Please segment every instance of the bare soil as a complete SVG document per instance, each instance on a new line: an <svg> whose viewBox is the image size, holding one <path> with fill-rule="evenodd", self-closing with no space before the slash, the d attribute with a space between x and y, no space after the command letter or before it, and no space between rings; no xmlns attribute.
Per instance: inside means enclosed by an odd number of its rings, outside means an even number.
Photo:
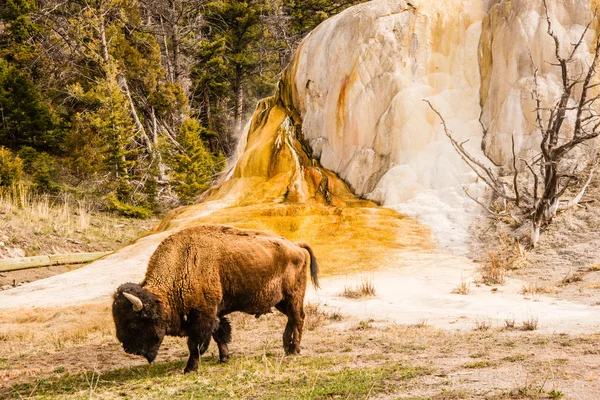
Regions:
<svg viewBox="0 0 600 400"><path fill-rule="evenodd" d="M354 395L351 386L343 386L329 396L315 396L306 398L340 397L345 398L519 399L565 398L586 400L600 397L600 334L578 335L558 334L550 335L493 328L478 331L460 332L436 329L426 324L398 325L384 321L360 319L326 312L315 306L309 306L301 357L284 358L280 339L286 319L279 314L269 314L258 319L244 314L233 314L232 360L225 366L217 365L217 350L213 343L201 361L207 374L184 376L180 374L188 355L184 338L167 338L154 365L149 367L141 357L125 355L114 337L108 305L5 314L0 321L3 325L0 347L0 398L157 398L146 387L159 384L163 394L177 392L199 379L213 387L228 387L229 398L270 398L271 384L276 386L298 374L311 373L317 382L328 374L344 370L371 371L384 370L391 365L410 367L414 372L408 380L397 376L374 382L368 395ZM89 376L97 376L99 383L90 390ZM212 392L195 392L195 397L200 398ZM252 368L261 369L258 378ZM254 385L254 379L260 379L262 385ZM57 326L54 334L48 326ZM242 364L247 371L240 370Z"/></svg>
<svg viewBox="0 0 600 400"><path fill-rule="evenodd" d="M524 261L508 272L509 276L546 289L553 298L575 302L596 307L600 306L600 177L597 177L589 187L580 206L559 213L552 223L544 228L537 249L526 249ZM515 241L519 236L526 237L528 226L524 226L515 233L513 227L504 222L481 218L474 228L475 234L478 240L474 243L473 251L469 256L477 261L485 261L490 252L510 253L515 251Z"/></svg>
<svg viewBox="0 0 600 400"><path fill-rule="evenodd" d="M67 265L53 266L14 271L4 272L0 273L0 287L11 286L13 287L53 276L75 270L86 264L74 264L72 265Z"/></svg>
<svg viewBox="0 0 600 400"><path fill-rule="evenodd" d="M284 358L280 342L285 320L276 313L257 320L245 315L234 315L234 356L228 366L218 367L215 347L210 347L199 375L190 377L180 375L188 353L183 338L167 339L154 366L147 366L142 359L126 355L117 343L107 302L103 300L106 289L94 297L101 303L49 309L4 309L0 314L0 397L87 398L161 398L158 388L174 398L278 398L273 393L296 386L290 397L307 398L554 399L600 399L600 222L599 185L596 181L583 206L561 213L543 234L538 249L518 251L506 223L483 219L474 227L478 240L468 257L432 249L426 237L410 221L394 220L398 227L411 227L411 246L392 246L386 249L375 248L376 257L347 258L348 254L329 252L327 237L313 236L323 249L326 270L334 271L338 256L344 256L344 272L322 279L322 290L307 292L307 301L313 305L306 323L303 355L299 358ZM318 233L318 219L306 220L304 215L256 215L244 210L222 210L206 221L236 224L263 224L269 229L299 236L305 223ZM487 285L482 278L482 268L489 263L491 252L501 260L510 260L503 284ZM367 280L372 283L375 294L351 300L343 296L344 288ZM142 255L136 246L123 249L121 259L150 256L149 246L159 243L150 236L137 243L147 254ZM119 270L111 279L139 280L143 265L141 261ZM308 384L319 385L323 380L339 382L339 386L307 394L301 390ZM336 235L335 247L360 237L354 234L344 238L340 228L327 230L327 235ZM83 293L95 290L84 273L76 289ZM39 288L33 284L27 296L40 296L46 289L40 280ZM361 214L370 230L381 225L381 215L371 221ZM390 365L412 369L407 371L390 373ZM364 378L367 389L352 384ZM53 294L66 283L57 280ZM364 251L359 240L351 248ZM89 376L99 379L95 386L89 383ZM379 232L370 239L380 244ZM189 389L202 382L202 389ZM91 265L79 271L94 271ZM336 221L325 215L329 225ZM295 381L299 375L308 381ZM34 301L41 305L43 296Z"/></svg>

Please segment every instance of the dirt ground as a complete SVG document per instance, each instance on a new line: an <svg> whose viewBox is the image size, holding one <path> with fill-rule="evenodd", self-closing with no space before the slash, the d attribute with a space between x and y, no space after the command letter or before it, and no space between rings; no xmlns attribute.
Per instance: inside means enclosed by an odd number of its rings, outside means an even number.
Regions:
<svg viewBox="0 0 600 400"><path fill-rule="evenodd" d="M270 314L259 318L235 313L232 319L234 333L231 362L226 365L218 365L216 347L213 343L202 360L200 373L183 376L181 372L188 355L183 338L168 338L162 346L158 359L149 367L142 358L126 355L116 341L107 304L4 314L0 320L3 326L0 347L0 398L163 398L167 392L174 398L192 398L184 389L199 381L213 389L195 391L195 398L274 398L269 394L290 386L299 375L306 376L314 386L312 394L305 394L299 386L288 398L519 399L600 399L600 334L580 335L547 335L504 328L490 328L465 332L439 330L425 324L399 325L383 321L357 319L338 313L326 312L314 305L308 305L302 356L284 358L280 342L285 320L280 314ZM318 394L321 386L326 385L326 395ZM366 387L356 382L366 380Z"/></svg>
<svg viewBox="0 0 600 400"><path fill-rule="evenodd" d="M228 366L218 365L213 344L205 356L199 374L181 375L188 351L182 338L167 339L155 363L148 367L142 359L124 354L116 340L107 302L50 309L5 309L0 312L0 398L165 398L234 398L289 398L474 399L600 399L600 221L599 186L596 182L583 206L560 214L542 237L537 250L518 249L505 223L482 218L474 227L476 241L469 256L449 254L423 246L398 246L385 250L375 249L377 257L327 260L326 267L335 270L335 262L346 264L347 272L323 278L321 291L308 290L307 299L310 303L302 357L283 357L280 340L285 320L276 313L256 320L250 316L234 315L234 354ZM226 223L260 223L272 230L283 229L289 234L297 234L308 220L317 233L316 219L305 220L303 216L248 216L245 210L227 215ZM492 253L506 269L502 271L502 283L489 283L483 278ZM343 297L342 292L366 282L373 286L374 295L355 298ZM333 256L326 237L314 236L323 246L323 257ZM329 229L343 243L358 236L343 237L338 229ZM381 226L381 220L365 220L369 229ZM381 244L380 234L374 231L372 239ZM323 223L338 224L325 214ZM360 273L364 262L369 272ZM216 222L225 217L215 214Z"/></svg>
<svg viewBox="0 0 600 400"><path fill-rule="evenodd" d="M600 313L600 177L596 177L586 192L581 205L558 214L551 225L547 226L540 237L539 246L535 249L524 249L523 261L507 272L507 276L518 279L539 288L539 292L549 295L556 299L571 301L597 307ZM519 236L526 237L528 232L528 225L524 226L515 233L509 224L492 219L481 218L474 226L474 242L469 257L477 261L485 261L491 251L507 254L515 252L514 242Z"/></svg>
<svg viewBox="0 0 600 400"><path fill-rule="evenodd" d="M75 270L86 264L74 264L72 265L61 265L15 271L4 272L0 273L0 287L9 286L15 287L20 284L28 283L60 274Z"/></svg>

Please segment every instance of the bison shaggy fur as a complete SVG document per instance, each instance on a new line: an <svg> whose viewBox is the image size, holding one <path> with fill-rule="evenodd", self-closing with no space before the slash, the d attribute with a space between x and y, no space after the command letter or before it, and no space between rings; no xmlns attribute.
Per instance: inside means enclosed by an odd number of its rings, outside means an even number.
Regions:
<svg viewBox="0 0 600 400"><path fill-rule="evenodd" d="M318 266L312 250L305 244L295 244L279 236L266 232L238 229L225 226L213 225L184 229L164 240L151 257L145 277L141 284L127 283L120 286L115 293L112 309L117 337L127 353L144 356L151 363L155 358L165 335L187 336L190 355L184 373L197 370L200 355L206 351L212 337L217 344L221 363L229 359L228 344L231 340L231 326L225 315L238 311L258 316L270 312L273 307L287 316L288 320L283 336L283 344L286 354L299 354L304 318L303 306L308 270L314 286L318 288Z"/></svg>

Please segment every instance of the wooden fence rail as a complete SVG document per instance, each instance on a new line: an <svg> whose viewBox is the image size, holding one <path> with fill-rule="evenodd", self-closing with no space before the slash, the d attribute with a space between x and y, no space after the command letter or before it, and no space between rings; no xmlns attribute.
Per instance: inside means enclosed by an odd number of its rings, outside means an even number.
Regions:
<svg viewBox="0 0 600 400"><path fill-rule="evenodd" d="M96 252L92 253L82 253L60 254L18 258L6 259L0 259L0 272L14 271L19 270L57 265L84 263L90 262L112 253L113 252Z"/></svg>

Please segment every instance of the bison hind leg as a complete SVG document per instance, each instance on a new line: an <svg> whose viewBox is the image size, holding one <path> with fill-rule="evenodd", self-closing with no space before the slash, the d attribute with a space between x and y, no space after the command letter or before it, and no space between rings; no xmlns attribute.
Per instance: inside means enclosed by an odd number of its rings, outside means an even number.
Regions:
<svg viewBox="0 0 600 400"><path fill-rule="evenodd" d="M276 305L277 309L288 317L288 321L283 334L283 345L286 355L291 355L300 354L300 346L302 334L302 329L304 321L304 313L302 303L284 300Z"/></svg>
<svg viewBox="0 0 600 400"><path fill-rule="evenodd" d="M231 341L231 325L228 319L224 317L220 317L219 322L219 326L213 333L213 337L218 346L220 362L224 363L228 361L229 359L228 343L232 342Z"/></svg>

